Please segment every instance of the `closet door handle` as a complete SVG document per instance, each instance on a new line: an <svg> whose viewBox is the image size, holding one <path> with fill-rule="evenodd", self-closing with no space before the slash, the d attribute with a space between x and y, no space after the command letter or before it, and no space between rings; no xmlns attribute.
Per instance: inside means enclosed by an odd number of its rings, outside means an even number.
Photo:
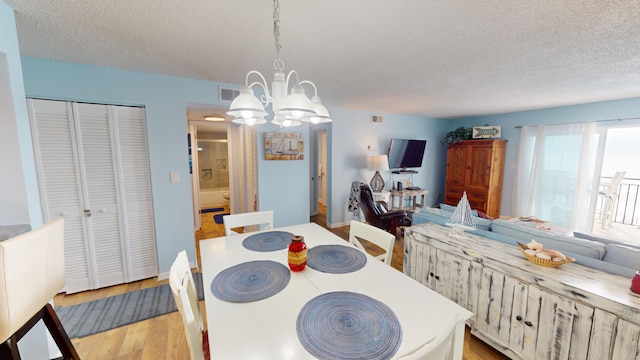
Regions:
<svg viewBox="0 0 640 360"><path fill-rule="evenodd" d="M529 326L530 327L533 325L531 321L525 321L525 325Z"/></svg>
<svg viewBox="0 0 640 360"><path fill-rule="evenodd" d="M84 211L85 217L91 217L91 210L85 209Z"/></svg>

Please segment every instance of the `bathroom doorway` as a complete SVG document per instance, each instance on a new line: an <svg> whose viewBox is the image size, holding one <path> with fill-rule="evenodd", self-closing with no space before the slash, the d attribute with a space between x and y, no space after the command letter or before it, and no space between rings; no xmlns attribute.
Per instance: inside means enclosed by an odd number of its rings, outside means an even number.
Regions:
<svg viewBox="0 0 640 360"><path fill-rule="evenodd" d="M222 224L222 217L231 212L231 201L233 192L230 168L232 164L230 142L229 137L230 125L223 123L214 123L190 120L190 166L194 205L194 227L196 231L201 230L203 226L203 216L217 224Z"/></svg>

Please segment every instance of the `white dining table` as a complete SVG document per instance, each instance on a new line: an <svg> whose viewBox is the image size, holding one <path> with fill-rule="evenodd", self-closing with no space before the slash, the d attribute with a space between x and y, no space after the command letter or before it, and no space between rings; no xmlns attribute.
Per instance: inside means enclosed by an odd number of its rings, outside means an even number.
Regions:
<svg viewBox="0 0 640 360"><path fill-rule="evenodd" d="M287 266L287 249L268 252L251 251L243 247L242 240L256 232L201 240L200 245L207 325L212 359L312 359L299 340L296 331L296 320L303 306L318 295L336 291L347 291L366 295L387 305L396 314L402 330L402 340L394 359L410 353L436 337L442 330L443 325L451 314L458 314L458 320L454 337L454 359L462 359L465 321L471 317L472 313L393 268L367 255L366 266L356 271L343 274L334 274L317 271L307 266L302 272L292 272L288 285L275 295L262 300L241 303L225 301L214 296L211 290L211 284L217 274L232 266L255 260L271 260ZM351 246L348 242L316 224L310 223L273 229L303 236L308 248L320 245L334 244Z"/></svg>

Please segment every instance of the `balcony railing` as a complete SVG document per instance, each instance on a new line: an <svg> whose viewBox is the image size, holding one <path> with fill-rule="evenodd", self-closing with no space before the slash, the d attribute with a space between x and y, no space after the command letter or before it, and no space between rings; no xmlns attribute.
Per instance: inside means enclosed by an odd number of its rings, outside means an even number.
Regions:
<svg viewBox="0 0 640 360"><path fill-rule="evenodd" d="M621 183L617 192L619 195L614 207L614 213L613 222L616 223L630 225L640 225L640 196L639 192L640 188L640 179L632 178L624 178ZM596 205L600 211L604 207L604 203L600 198L596 204ZM610 177L603 177L604 180L610 180Z"/></svg>

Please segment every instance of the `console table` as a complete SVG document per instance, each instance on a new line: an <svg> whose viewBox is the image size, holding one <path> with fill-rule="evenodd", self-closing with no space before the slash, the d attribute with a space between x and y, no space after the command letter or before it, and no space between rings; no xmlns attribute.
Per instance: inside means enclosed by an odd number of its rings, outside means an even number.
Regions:
<svg viewBox="0 0 640 360"><path fill-rule="evenodd" d="M426 223L405 228L404 259L404 273L474 313L469 322L471 333L511 358L518 359L603 359L620 360L635 359L640 350L640 296L628 289L632 280L576 264L567 264L555 269L530 263L515 247L477 235L465 233L464 238L449 236L450 228L432 223Z"/></svg>
<svg viewBox="0 0 640 360"><path fill-rule="evenodd" d="M423 189L417 190L411 190L407 189L401 190L397 190L393 189L391 192L391 198L390 205L392 210L399 209L404 209L410 211L417 211L425 206L425 201L428 191ZM404 206L403 201L405 197L409 197L409 206ZM398 200L398 203L396 207L396 200ZM416 198L420 197L419 202Z"/></svg>

